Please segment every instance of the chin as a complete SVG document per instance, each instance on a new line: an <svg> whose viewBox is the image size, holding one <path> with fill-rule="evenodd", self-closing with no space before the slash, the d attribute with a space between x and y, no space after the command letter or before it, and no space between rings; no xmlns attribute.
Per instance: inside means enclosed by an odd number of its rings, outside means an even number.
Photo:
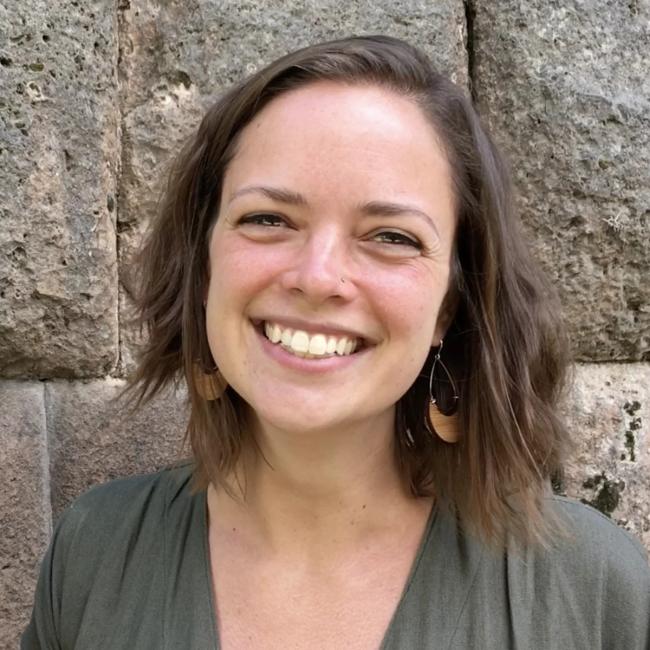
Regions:
<svg viewBox="0 0 650 650"><path fill-rule="evenodd" d="M262 430L274 430L298 435L307 436L316 434L341 427L343 422L329 418L322 418L314 417L313 413L306 413L298 412L294 409L286 413L278 413L277 411L270 413L257 413L257 421Z"/></svg>
<svg viewBox="0 0 650 650"><path fill-rule="evenodd" d="M351 418L351 414L332 413L332 409L323 404L321 399L318 406L311 407L303 403L299 404L297 399L281 405L276 402L266 408L260 404L254 411L255 420L261 431L276 431L303 436L309 436L343 428Z"/></svg>

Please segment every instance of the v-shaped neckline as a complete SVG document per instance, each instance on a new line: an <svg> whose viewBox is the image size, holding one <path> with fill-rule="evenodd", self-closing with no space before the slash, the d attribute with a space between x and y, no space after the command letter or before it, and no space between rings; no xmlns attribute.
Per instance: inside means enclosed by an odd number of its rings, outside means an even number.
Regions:
<svg viewBox="0 0 650 650"><path fill-rule="evenodd" d="M439 518L439 509L436 501L434 500L431 507L424 530L423 532L406 581L396 607L382 638L379 650L384 650L391 636L396 620L398 619L407 599L411 587L416 577L426 550L433 536L433 532L435 525Z"/></svg>
<svg viewBox="0 0 650 650"><path fill-rule="evenodd" d="M216 595L214 592L214 586L212 572L212 566L209 547L209 515L207 499L207 489L201 492L202 507L200 511L204 514L201 518L201 531L203 554L202 562L204 573L207 579L208 593L210 608L210 616L211 634L214 650L221 650L219 634L218 622L216 614Z"/></svg>
<svg viewBox="0 0 650 650"><path fill-rule="evenodd" d="M404 606L410 589L416 577L423 558L433 536L433 531L438 518L439 507L434 499L428 515L427 520L406 580L399 599L382 638L379 650L385 650L386 646L390 639L394 625ZM207 500L207 490L200 492L201 504L200 511L204 514L201 518L201 532L203 553L202 562L204 575L207 579L208 595L210 610L211 635L214 650L222 650L220 641L218 620L216 614L216 607L217 603L212 573L212 567L209 544L209 514Z"/></svg>

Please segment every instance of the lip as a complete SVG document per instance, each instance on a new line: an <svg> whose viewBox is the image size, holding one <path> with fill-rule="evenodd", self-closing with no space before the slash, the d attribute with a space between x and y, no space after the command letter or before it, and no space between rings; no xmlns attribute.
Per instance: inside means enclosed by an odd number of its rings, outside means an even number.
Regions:
<svg viewBox="0 0 650 650"><path fill-rule="evenodd" d="M319 359L309 359L296 356L288 352L280 344L275 344L268 340L259 327L253 327L254 331L260 342L261 347L266 354L281 365L295 371L307 374L315 375L328 373L344 369L357 362L368 353L369 348L365 347L358 351L352 354L343 356L335 355Z"/></svg>
<svg viewBox="0 0 650 650"><path fill-rule="evenodd" d="M333 323L320 321L316 323L312 323L299 319L269 316L267 317L255 318L251 321L257 330L266 322L276 324L284 328L290 328L294 330L301 330L311 334L323 334L339 338L346 337L349 339L357 339L365 345L373 345L376 343L371 338L353 329L343 328Z"/></svg>

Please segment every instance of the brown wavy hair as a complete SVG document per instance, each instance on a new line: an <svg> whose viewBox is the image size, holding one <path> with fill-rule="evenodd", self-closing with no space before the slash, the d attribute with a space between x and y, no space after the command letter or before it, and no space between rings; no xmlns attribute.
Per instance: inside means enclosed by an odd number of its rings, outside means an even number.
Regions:
<svg viewBox="0 0 650 650"><path fill-rule="evenodd" d="M207 280L209 233L218 213L223 177L244 126L276 96L320 80L377 85L411 99L421 108L443 143L452 170L458 221L450 289L445 302L455 315L445 338L444 359L455 378L460 395L458 416L463 434L458 444L447 444L426 430L424 415L428 406L428 373L432 357L396 407L395 456L402 476L414 496L432 495L453 509L464 524L490 542L502 542L510 532L521 541L544 541L554 527L544 506L551 475L559 471L567 446L567 431L557 411L569 358L556 298L525 246L515 214L508 169L465 93L433 68L421 50L392 37L370 36L349 38L311 46L282 57L227 91L210 109L173 164L159 213L146 239L139 259L138 318L147 335L138 367L125 390L139 406L170 382L187 381L190 410L187 434L195 460L195 486L202 490L210 482L224 486L247 440L244 402L230 387L218 401L205 401L197 390L194 368L197 363L206 370L215 366L207 342L203 302Z"/></svg>

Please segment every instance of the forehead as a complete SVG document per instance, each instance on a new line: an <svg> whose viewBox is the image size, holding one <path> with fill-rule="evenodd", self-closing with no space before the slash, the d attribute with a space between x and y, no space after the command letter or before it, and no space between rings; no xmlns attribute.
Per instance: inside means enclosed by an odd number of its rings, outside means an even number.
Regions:
<svg viewBox="0 0 650 650"><path fill-rule="evenodd" d="M355 193L382 191L416 193L430 188L431 184L450 185L450 170L437 133L419 106L411 99L376 85L352 85L333 82L316 82L277 97L255 116L242 132L233 158L226 172L224 191L236 191L238 185L251 182L280 183L285 186L300 185L300 191L331 192L333 187L353 189Z"/></svg>

